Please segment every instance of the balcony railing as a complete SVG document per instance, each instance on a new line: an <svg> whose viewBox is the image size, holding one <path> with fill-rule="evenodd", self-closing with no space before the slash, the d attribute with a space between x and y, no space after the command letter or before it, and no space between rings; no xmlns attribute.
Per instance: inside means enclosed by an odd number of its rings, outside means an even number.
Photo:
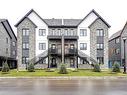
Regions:
<svg viewBox="0 0 127 95"><path fill-rule="evenodd" d="M67 55L76 55L77 53L77 49L75 48L68 48L64 50L64 54ZM55 48L56 49L50 48L49 49L49 54L54 55L62 55L62 53L61 49Z"/></svg>
<svg viewBox="0 0 127 95"><path fill-rule="evenodd" d="M79 38L78 35L64 35L64 39L78 39ZM50 39L61 39L62 37L62 35L48 35L47 38Z"/></svg>

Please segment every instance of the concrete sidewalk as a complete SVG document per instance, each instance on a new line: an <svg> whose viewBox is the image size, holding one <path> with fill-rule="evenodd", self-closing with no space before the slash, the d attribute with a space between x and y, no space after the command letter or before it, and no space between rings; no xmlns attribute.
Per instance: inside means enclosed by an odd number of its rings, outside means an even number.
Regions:
<svg viewBox="0 0 127 95"><path fill-rule="evenodd" d="M22 77L0 77L0 79L38 79L51 80L91 80L89 79L94 80L100 80L98 79L105 80L110 80L123 79L127 79L127 76L61 76L47 77L24 77L20 76Z"/></svg>

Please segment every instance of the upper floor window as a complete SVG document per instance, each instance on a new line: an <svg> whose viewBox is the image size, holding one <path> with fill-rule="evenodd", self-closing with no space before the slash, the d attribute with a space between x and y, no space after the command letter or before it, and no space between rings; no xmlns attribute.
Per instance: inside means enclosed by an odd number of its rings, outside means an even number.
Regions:
<svg viewBox="0 0 127 95"><path fill-rule="evenodd" d="M115 41L115 43L120 43L120 38L116 38Z"/></svg>
<svg viewBox="0 0 127 95"><path fill-rule="evenodd" d="M29 49L29 43L23 43L23 49Z"/></svg>
<svg viewBox="0 0 127 95"><path fill-rule="evenodd" d="M6 42L8 45L8 38L6 38Z"/></svg>
<svg viewBox="0 0 127 95"><path fill-rule="evenodd" d="M87 43L80 43L80 50L87 50Z"/></svg>
<svg viewBox="0 0 127 95"><path fill-rule="evenodd" d="M14 46L16 46L16 42L13 41L12 44Z"/></svg>
<svg viewBox="0 0 127 95"><path fill-rule="evenodd" d="M14 49L12 52L13 55L16 55L16 51Z"/></svg>
<svg viewBox="0 0 127 95"><path fill-rule="evenodd" d="M52 44L51 47L52 49L56 49L56 45L54 44Z"/></svg>
<svg viewBox="0 0 127 95"><path fill-rule="evenodd" d="M68 29L65 29L64 31L64 35L67 36L68 34Z"/></svg>
<svg viewBox="0 0 127 95"><path fill-rule="evenodd" d="M29 29L23 28L25 29L22 29L23 36L29 36Z"/></svg>
<svg viewBox="0 0 127 95"><path fill-rule="evenodd" d="M8 54L8 48L6 48L6 54Z"/></svg>
<svg viewBox="0 0 127 95"><path fill-rule="evenodd" d="M104 48L104 44L97 44L97 49L103 49Z"/></svg>
<svg viewBox="0 0 127 95"><path fill-rule="evenodd" d="M45 50L46 48L46 43L39 43L39 50Z"/></svg>
<svg viewBox="0 0 127 95"><path fill-rule="evenodd" d="M45 36L46 34L46 29L39 29L39 36Z"/></svg>
<svg viewBox="0 0 127 95"><path fill-rule="evenodd" d="M96 34L97 32L97 36L104 36L104 30L102 29L97 29Z"/></svg>
<svg viewBox="0 0 127 95"><path fill-rule="evenodd" d="M87 30L85 29L80 29L80 36L87 36Z"/></svg>
<svg viewBox="0 0 127 95"><path fill-rule="evenodd" d="M70 44L70 49L74 49L74 44Z"/></svg>

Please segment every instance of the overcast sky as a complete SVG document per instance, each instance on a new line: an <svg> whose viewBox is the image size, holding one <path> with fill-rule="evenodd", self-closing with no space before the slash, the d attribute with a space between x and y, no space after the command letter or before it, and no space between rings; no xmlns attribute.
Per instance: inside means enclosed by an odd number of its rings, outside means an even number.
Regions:
<svg viewBox="0 0 127 95"><path fill-rule="evenodd" d="M14 26L29 10L33 8L42 18L71 18L76 19L74 18L81 19L85 16L93 9L94 9L108 22L111 26L110 30L109 31L109 36L121 29L122 29L127 20L127 0L0 0L0 18L4 18L8 19L12 27L16 34L16 29Z"/></svg>

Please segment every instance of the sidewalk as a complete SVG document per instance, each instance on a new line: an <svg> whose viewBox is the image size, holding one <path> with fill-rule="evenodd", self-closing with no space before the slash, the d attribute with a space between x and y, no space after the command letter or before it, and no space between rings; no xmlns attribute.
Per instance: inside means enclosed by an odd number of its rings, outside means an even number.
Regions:
<svg viewBox="0 0 127 95"><path fill-rule="evenodd" d="M56 76L52 77L0 77L0 79L38 79L51 80L91 80L89 79L94 80L112 80L123 79L127 79L127 76L79 76L81 77L77 76L60 76L54 77Z"/></svg>

